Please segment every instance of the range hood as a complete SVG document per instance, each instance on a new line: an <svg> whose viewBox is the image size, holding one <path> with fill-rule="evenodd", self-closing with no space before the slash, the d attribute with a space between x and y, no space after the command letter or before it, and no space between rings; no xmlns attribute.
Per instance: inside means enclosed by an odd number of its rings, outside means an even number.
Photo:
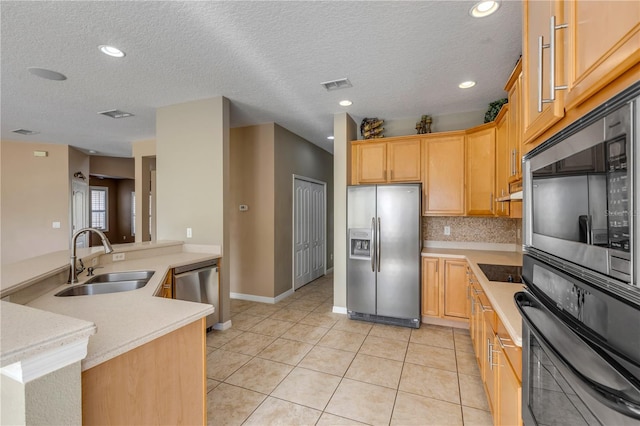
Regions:
<svg viewBox="0 0 640 426"><path fill-rule="evenodd" d="M520 190L496 199L496 201L500 202L511 201L515 200L518 201L523 199L523 192L524 191Z"/></svg>

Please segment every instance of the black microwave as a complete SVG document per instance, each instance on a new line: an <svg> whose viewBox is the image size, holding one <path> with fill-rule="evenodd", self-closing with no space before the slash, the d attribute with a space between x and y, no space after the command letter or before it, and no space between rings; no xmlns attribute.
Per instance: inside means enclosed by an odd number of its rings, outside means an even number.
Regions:
<svg viewBox="0 0 640 426"><path fill-rule="evenodd" d="M637 192L638 186L636 154L638 124L640 120L640 83L636 83L624 92L599 107L528 153L523 159L524 228L524 250L540 257L547 257L566 268L575 268L577 275L598 277L625 285L636 286L635 272L637 231Z"/></svg>

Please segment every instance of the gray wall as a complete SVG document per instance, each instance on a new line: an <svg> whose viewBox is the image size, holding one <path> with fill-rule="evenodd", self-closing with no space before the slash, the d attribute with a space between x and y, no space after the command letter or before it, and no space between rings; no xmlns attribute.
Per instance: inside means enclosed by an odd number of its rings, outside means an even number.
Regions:
<svg viewBox="0 0 640 426"><path fill-rule="evenodd" d="M327 268L334 267L331 258L333 251L333 156L326 151L276 124L275 129L275 237L274 245L275 259L275 296L287 291L292 288L293 251L293 174L298 175L322 181L327 183L327 225L326 234L327 260Z"/></svg>

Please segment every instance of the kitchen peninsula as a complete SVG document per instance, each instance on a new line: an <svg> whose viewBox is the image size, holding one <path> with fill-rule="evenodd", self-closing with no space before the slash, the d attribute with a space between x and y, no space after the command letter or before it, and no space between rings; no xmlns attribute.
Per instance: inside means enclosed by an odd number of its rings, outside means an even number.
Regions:
<svg viewBox="0 0 640 426"><path fill-rule="evenodd" d="M22 262L14 268L3 268L2 289L2 369L16 362L16 357L5 356L5 348L16 348L8 339L16 335L3 331L20 329L22 342L30 341L29 335L38 336L38 331L23 325L30 324L32 313L41 311L75 319L88 330L96 328L96 334L89 338L86 357L81 361L82 381L82 422L88 424L107 420L113 423L202 423L206 415L205 390L205 316L213 312L212 305L155 297L171 268L221 257L215 249L204 252L191 250L181 242L131 243L116 247L116 253L125 254L126 260L113 262L112 255L104 255L101 250L89 249L81 253L85 265L91 265L93 259L97 259L98 273L146 270L155 271L145 286L136 290L116 293L56 298L55 293L70 286L59 282L68 269L68 252L59 252ZM6 308L11 300L19 300L27 306L19 310ZM47 285L44 294L34 291L39 285ZM38 294L33 300L25 300L25 294ZM80 284L87 279L87 272L80 274ZM52 285L49 281L58 279L58 285Z"/></svg>

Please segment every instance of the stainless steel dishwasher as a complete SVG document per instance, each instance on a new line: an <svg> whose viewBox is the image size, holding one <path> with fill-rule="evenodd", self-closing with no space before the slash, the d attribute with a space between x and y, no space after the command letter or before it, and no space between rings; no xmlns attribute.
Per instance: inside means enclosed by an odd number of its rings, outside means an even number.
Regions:
<svg viewBox="0 0 640 426"><path fill-rule="evenodd" d="M217 260L210 260L174 268L174 299L210 304L214 306L214 313L207 316L206 321L206 328L208 330L219 321L219 291L218 264Z"/></svg>

